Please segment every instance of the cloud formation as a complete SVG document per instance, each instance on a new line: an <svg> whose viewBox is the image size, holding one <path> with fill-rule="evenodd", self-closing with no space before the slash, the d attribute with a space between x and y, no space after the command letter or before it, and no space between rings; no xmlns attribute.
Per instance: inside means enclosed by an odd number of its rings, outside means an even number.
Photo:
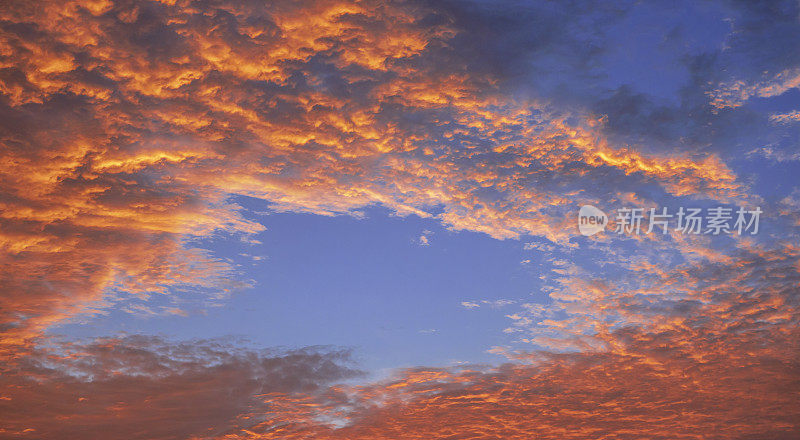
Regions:
<svg viewBox="0 0 800 440"><path fill-rule="evenodd" d="M564 307L568 320L552 319L549 325L560 329L562 338L591 339L595 349L566 352L509 353L517 362L497 368L411 369L388 381L347 390L335 388L320 409L301 399L287 406L286 423L270 420L226 438L268 439L289 438L354 439L394 438L417 439L437 438L570 439L604 438L623 439L643 438L662 439L753 438L792 439L800 432L800 409L795 402L798 389L798 283L800 279L796 248L788 247L780 251L746 250L728 264L702 263L675 270L664 281L679 287L686 283L686 297L663 294L669 289L642 284L635 290L622 291L609 286L608 294L584 289ZM321 412L344 418L346 426L335 429L314 419ZM580 323L597 325L595 332L585 333Z"/></svg>
<svg viewBox="0 0 800 440"><path fill-rule="evenodd" d="M788 91L800 87L800 71L794 69L780 72L772 78L755 84L749 84L740 79L732 82L721 84L719 88L709 92L712 106L721 109L741 106L748 100L753 97L769 98L782 95Z"/></svg>
<svg viewBox="0 0 800 440"><path fill-rule="evenodd" d="M564 216L574 199L563 191L565 184L590 197L592 181L612 178L621 185L654 183L673 195L703 194L724 200L738 195L742 184L719 157L694 158L688 153L658 156L608 144L597 129L603 123L584 113L564 114L545 102L516 102L500 94L491 75L476 75L467 70L464 54L448 51L448 42L462 32L449 16L417 3L322 1L230 4L225 2L77 2L11 3L4 8L2 70L3 152L3 246L14 273L26 273L3 299L38 297L30 306L10 305L3 309L24 311L3 319L17 328L42 328L60 319L59 312L101 300L110 287L138 283L135 291L161 291L174 283L205 284L200 273L228 275L234 269L181 245L181 237L206 235L218 230L254 233L263 227L244 219L229 201L232 194L268 199L274 208L327 215L346 213L377 203L405 215L435 216L451 228L484 232L499 239L538 234L559 242L569 238ZM580 176L583 186L569 183Z"/></svg>
<svg viewBox="0 0 800 440"><path fill-rule="evenodd" d="M548 284L551 304L523 304L510 316L509 334L551 351L508 355L516 362L499 368L411 369L388 381L358 387L326 384L353 377L344 352L259 353L216 342L171 344L156 338L138 337L57 343L46 337L46 329L87 313L102 313L112 306L147 307L151 297L175 298L181 290L206 298L220 298L244 284L235 267L192 244L192 238L224 234L247 237L264 227L245 218L234 196L250 196L268 201L273 209L327 215L352 214L376 204L400 214L435 218L451 229L481 232L502 240L534 235L549 243L536 249L560 249L576 236L573 212L583 203L601 200L645 204L655 200L702 200L723 203L752 198L724 155L693 148L658 149L639 143L619 143L613 133L626 130L625 116L651 104L623 88L606 101L566 106L545 96L509 96L506 82L525 62L476 68L475 52L485 36L498 37L497 24L431 2L335 1L85 1L5 2L0 25L0 349L4 438L86 438L101 432L110 438L661 438L795 438L797 434L798 249L790 245L735 244L733 251L686 239L651 243L659 248L674 246L682 259L663 266L606 252L618 278L576 264L558 263ZM703 95L718 110L739 108L751 97L777 97L797 87L796 71L787 66L770 80L734 79ZM652 109L648 122L675 121L676 110ZM513 39L485 43L501 55L517 43ZM173 303L153 313L182 313ZM489 303L463 302L468 309Z"/></svg>
<svg viewBox="0 0 800 440"><path fill-rule="evenodd" d="M237 348L228 341L190 341L175 343L154 337L128 336L81 342L54 342L40 345L35 352L2 367L0 379L1 438L46 438L77 439L95 438L162 439L209 438L233 427L245 427L260 421L240 417L259 408L265 418L273 409L258 396L274 393L312 393L326 383L355 377L359 372L348 367L349 353L343 351L307 350L269 353Z"/></svg>

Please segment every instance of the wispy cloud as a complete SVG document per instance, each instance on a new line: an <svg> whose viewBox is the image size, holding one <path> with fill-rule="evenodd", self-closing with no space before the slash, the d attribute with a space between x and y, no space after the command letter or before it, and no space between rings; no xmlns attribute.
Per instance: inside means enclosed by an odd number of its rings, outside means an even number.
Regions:
<svg viewBox="0 0 800 440"><path fill-rule="evenodd" d="M755 83L750 83L740 80L720 84L718 88L708 92L711 101L711 105L720 109L738 107L753 97L769 98L781 95L792 89L800 87L800 69L787 69L775 75L771 78Z"/></svg>
<svg viewBox="0 0 800 440"><path fill-rule="evenodd" d="M771 123L778 124L789 124L796 123L800 122L800 111L796 110L791 112L785 113L777 113L770 115L769 119Z"/></svg>

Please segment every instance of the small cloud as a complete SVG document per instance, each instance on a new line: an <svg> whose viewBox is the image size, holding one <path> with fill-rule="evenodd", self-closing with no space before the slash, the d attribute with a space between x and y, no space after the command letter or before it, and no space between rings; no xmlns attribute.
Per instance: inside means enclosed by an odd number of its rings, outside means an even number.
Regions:
<svg viewBox="0 0 800 440"><path fill-rule="evenodd" d="M791 112L782 114L778 113L770 115L769 119L772 124L783 124L800 123L800 111L796 110Z"/></svg>
<svg viewBox="0 0 800 440"><path fill-rule="evenodd" d="M239 239L242 243L255 246L255 245L259 245L263 244L261 241L254 238L252 236L242 235Z"/></svg>
<svg viewBox="0 0 800 440"><path fill-rule="evenodd" d="M780 204L784 207L789 208L793 210L800 210L800 188L795 188L791 193L780 201Z"/></svg>
<svg viewBox="0 0 800 440"><path fill-rule="evenodd" d="M164 309L164 313L172 315L176 315L186 317L188 316L188 314L185 310L175 307L165 307Z"/></svg>
<svg viewBox="0 0 800 440"><path fill-rule="evenodd" d="M800 160L800 153L791 153L780 149L776 149L772 146L765 146L763 147L754 149L746 153L746 157L760 156L766 159L781 163L786 162L796 161Z"/></svg>
<svg viewBox="0 0 800 440"><path fill-rule="evenodd" d="M800 188L796 188L789 195L784 198L779 202L780 210L781 215L791 216L798 219L798 212L800 212ZM800 224L800 220L797 220L798 224Z"/></svg>
<svg viewBox="0 0 800 440"><path fill-rule="evenodd" d="M486 353L493 354L505 357L509 359L513 359L511 347L505 346L494 346L489 349L485 351Z"/></svg>
<svg viewBox="0 0 800 440"><path fill-rule="evenodd" d="M482 305L486 305L495 308L503 307L517 302L513 300L503 299L498 300L492 300L470 301L465 301L461 303L462 306L471 309L480 307Z"/></svg>
<svg viewBox="0 0 800 440"><path fill-rule="evenodd" d="M246 253L240 253L239 256L250 259L253 261L260 261L266 259L266 257L261 255L253 255Z"/></svg>
<svg viewBox="0 0 800 440"><path fill-rule="evenodd" d="M741 106L752 97L770 98L771 97L779 96L792 89L800 87L800 69L795 68L784 70L771 78L756 82L749 83L739 80L721 83L717 89L706 92L710 99L710 104L717 109L734 108Z"/></svg>
<svg viewBox="0 0 800 440"><path fill-rule="evenodd" d="M437 333L438 331L438 329L421 329L423 330L419 330L418 333L423 334L430 334Z"/></svg>
<svg viewBox="0 0 800 440"><path fill-rule="evenodd" d="M421 246L429 246L430 244L430 238L434 233L433 231L426 229L424 230L423 230L421 234L415 241L415 243Z"/></svg>
<svg viewBox="0 0 800 440"><path fill-rule="evenodd" d="M533 303L526 303L521 305L528 313L534 316L545 316L549 311L548 307L543 304Z"/></svg>
<svg viewBox="0 0 800 440"><path fill-rule="evenodd" d="M160 315L156 311L149 307L143 304L130 304L120 309L126 312L138 317L151 317Z"/></svg>
<svg viewBox="0 0 800 440"><path fill-rule="evenodd" d="M500 300L490 301L485 301L487 300L481 301L485 304L487 304L493 307L502 307L516 303L517 302L513 300L501 299Z"/></svg>
<svg viewBox="0 0 800 440"><path fill-rule="evenodd" d="M555 250L554 246L542 243L528 242L523 245L523 250L536 250L544 252L551 252Z"/></svg>

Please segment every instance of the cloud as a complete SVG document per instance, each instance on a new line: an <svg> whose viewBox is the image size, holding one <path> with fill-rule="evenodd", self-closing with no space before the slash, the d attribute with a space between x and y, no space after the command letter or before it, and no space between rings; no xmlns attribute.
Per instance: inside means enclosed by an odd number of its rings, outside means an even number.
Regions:
<svg viewBox="0 0 800 440"><path fill-rule="evenodd" d="M558 329L551 339L594 348L577 351L503 351L512 362L498 367L408 368L385 380L361 385L325 385L356 374L346 366L347 353L316 351L257 353L214 340L177 344L155 338L131 337L62 344L54 343L4 368L2 406L9 438L46 437L57 430L59 438L84 438L93 431L126 438L298 439L439 438L455 435L513 438L580 439L595 436L667 439L702 439L711 431L723 438L765 437L789 440L798 434L798 408L794 404L798 381L798 300L795 294L800 275L799 249L787 244L779 250L745 245L731 261L692 263L656 274L632 271L620 279L615 287L595 291L579 271L559 281L567 289L582 288L568 299L558 291L564 318L549 313L548 326ZM542 317L547 309L537 304L524 304L533 316Z"/></svg>
<svg viewBox="0 0 800 440"><path fill-rule="evenodd" d="M789 152L770 146L766 146L754 149L747 153L748 156L759 156L779 163L796 161L800 160L800 153L795 153Z"/></svg>
<svg viewBox="0 0 800 440"><path fill-rule="evenodd" d="M711 105L719 109L742 106L741 105L752 97L768 98L782 95L792 89L800 87L800 70L796 69L786 70L779 73L772 78L755 84L749 84L741 80L721 84L718 89L708 92L711 99Z"/></svg>
<svg viewBox="0 0 800 440"><path fill-rule="evenodd" d="M483 305L489 306L493 308L499 308L507 306L518 302L514 300L502 299L497 300L491 300L469 301L465 301L461 302L461 305L466 308L471 309L477 308Z"/></svg>
<svg viewBox="0 0 800 440"><path fill-rule="evenodd" d="M85 438L99 432L111 438L443 438L461 436L504 438L797 438L797 247L740 242L725 247L701 238L654 239L617 248L602 240L582 248L575 243L575 208L587 202L678 200L731 202L754 197L716 146L690 130L687 142L678 126L738 125L702 107L735 108L755 96L780 96L796 87L795 55L776 54L767 38L794 24L775 11L754 11L777 24L765 27L744 18L728 52L690 57L692 79L679 109L663 106L623 86L605 99L560 100L543 93L509 94L527 63L554 55L557 67L533 63L537 72L568 70L577 77L591 76L582 63L600 50L591 38L569 38L584 32L590 35L623 11L576 6L563 10L504 8L483 21L488 6L475 2L462 15L450 3L322 0L306 2L208 1L118 2L88 1L8 2L0 24L0 298L3 437ZM149 299L156 294L174 300L183 291L214 300L246 285L236 267L193 245L197 238L223 234L248 237L264 229L246 218L233 200L241 194L269 201L272 209L326 215L353 214L370 205L383 205L398 214L434 218L450 229L481 232L499 240L535 236L538 244L525 247L552 253L553 272L543 279L550 304L464 300L462 307L503 306L512 322L509 333L534 352L507 352L514 362L500 367L412 368L385 381L360 386L326 385L353 377L345 353L308 350L268 354L210 341L178 344L142 337L59 343L45 337L48 327L112 308L147 314L186 312L172 303L158 308ZM734 63L728 53L757 55L740 34L761 42L775 74L713 79L706 73ZM595 268L560 259L566 247L605 251ZM681 137L680 148L650 148L644 135L652 132L663 143ZM530 53L504 64L524 42Z"/></svg>
<svg viewBox="0 0 800 440"><path fill-rule="evenodd" d="M785 113L777 113L770 115L769 120L774 124L788 124L800 122L800 111L795 110L791 112Z"/></svg>
<svg viewBox="0 0 800 440"><path fill-rule="evenodd" d="M482 232L499 239L533 235L564 243L574 235L566 214L583 199L603 196L602 187L655 184L668 194L730 199L742 193L737 176L715 154L699 160L688 154L651 154L609 144L600 132L602 122L579 109L566 112L541 99L514 100L501 93L492 72L474 72L463 62L470 56L451 44L467 31L450 12L419 4L322 0L313 2L229 3L223 1L181 2L44 2L34 9L26 2L11 2L4 11L0 78L3 152L0 242L7 253L2 280L4 287L4 324L16 334L6 340L24 341L68 317L108 304L110 291L135 295L169 291L177 285L194 285L222 295L231 288L222 280L236 278L236 268L186 244L185 239L217 233L255 234L264 227L244 218L230 196L245 195L268 200L274 209L328 215L351 213L377 203L404 215L434 216L450 229ZM565 186L583 192L579 198L564 195Z"/></svg>
<svg viewBox="0 0 800 440"><path fill-rule="evenodd" d="M0 436L4 438L47 438L78 439L92 438L100 433L108 438L152 439L199 438L213 437L234 427L246 427L259 422L258 418L248 419L241 416L258 409L266 416L274 409L263 396L303 392L309 394L322 389L324 384L357 376L358 372L349 367L349 352L311 349L279 352L256 351L240 348L225 340L170 342L156 337L128 336L79 342L45 344L29 356L4 365L1 379L2 387Z"/></svg>
<svg viewBox="0 0 800 440"><path fill-rule="evenodd" d="M411 368L388 380L343 390L346 400L327 400L326 412L337 412L347 423L336 428L315 421L304 400L290 406L294 424L283 425L268 421L230 438L264 439L275 438L365 439L370 438L444 438L448 436L563 439L608 438L701 439L713 433L721 438L767 437L787 440L798 434L798 408L793 403L797 387L798 302L795 293L800 274L795 246L777 250L743 249L738 258L724 264L709 262L670 270L651 294L647 283L660 279L640 274L619 283L630 289L578 294L564 309L567 319L552 318L550 325L558 328L558 338L574 344L584 339L588 350L534 352L499 350L515 362L498 367L462 366L458 368ZM666 294L677 287L685 295ZM586 333L586 325L595 329Z"/></svg>

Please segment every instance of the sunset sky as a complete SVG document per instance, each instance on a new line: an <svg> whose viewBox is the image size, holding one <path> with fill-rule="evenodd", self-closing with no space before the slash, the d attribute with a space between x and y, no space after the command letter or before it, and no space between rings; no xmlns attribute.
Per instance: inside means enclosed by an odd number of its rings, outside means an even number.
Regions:
<svg viewBox="0 0 800 440"><path fill-rule="evenodd" d="M800 2L792 1L710 1L252 0L9 0L0 5L0 439L287 439L798 440L800 433ZM587 204L604 211L611 224L591 237L578 232L578 211ZM620 209L643 209L643 233L618 232ZM679 230L679 209L699 208L705 222L699 234ZM707 229L714 208L731 209L730 229L717 235ZM672 214L668 230L646 233L651 208ZM738 209L760 212L758 230L735 230Z"/></svg>

